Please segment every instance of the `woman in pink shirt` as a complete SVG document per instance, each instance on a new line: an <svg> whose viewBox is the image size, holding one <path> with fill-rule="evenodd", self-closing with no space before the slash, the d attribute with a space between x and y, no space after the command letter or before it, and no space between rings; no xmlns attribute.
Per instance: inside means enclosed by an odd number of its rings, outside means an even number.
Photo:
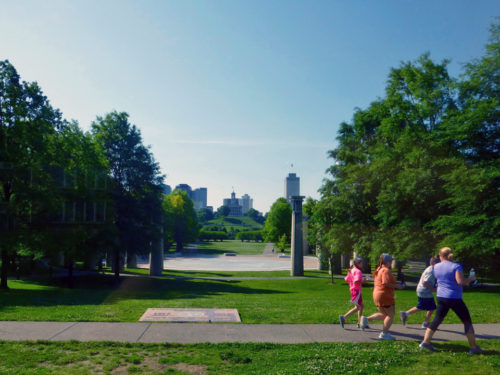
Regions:
<svg viewBox="0 0 500 375"><path fill-rule="evenodd" d="M350 287L351 301L355 306L344 315L340 315L339 318L342 327L344 329L345 319L356 312L358 313L358 322L357 327L361 329L361 319L364 307L361 294L363 279L362 270L363 263L361 258L355 258L353 264L352 268L349 270L345 279L348 283Z"/></svg>

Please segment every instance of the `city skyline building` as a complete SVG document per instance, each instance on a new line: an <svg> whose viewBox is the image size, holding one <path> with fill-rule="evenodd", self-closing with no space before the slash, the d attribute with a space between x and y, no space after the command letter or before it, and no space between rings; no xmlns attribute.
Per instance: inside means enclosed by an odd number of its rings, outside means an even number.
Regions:
<svg viewBox="0 0 500 375"><path fill-rule="evenodd" d="M245 214L251 209L253 208L253 200L248 194L244 194L240 199L238 199L239 202L242 207L242 213Z"/></svg>
<svg viewBox="0 0 500 375"><path fill-rule="evenodd" d="M192 187L191 189L190 185L182 183L183 184L178 184L175 188L175 190L179 189L187 193L190 198L192 198Z"/></svg>
<svg viewBox="0 0 500 375"><path fill-rule="evenodd" d="M231 194L231 198L227 198L223 199L223 206L229 207L230 211L229 216L233 216L240 217L247 213L251 209L253 208L253 200L248 194L244 194L241 198L236 198L236 193L233 191Z"/></svg>
<svg viewBox="0 0 500 375"><path fill-rule="evenodd" d="M202 209L207 208L207 188L203 187L195 189L192 192L192 199L194 203L194 207L196 211Z"/></svg>
<svg viewBox="0 0 500 375"><path fill-rule="evenodd" d="M231 198L225 198L223 201L223 206L229 207L230 211L228 215L229 216L235 217L239 217L243 216L242 207L240 204L239 199L236 198L236 195L234 191L231 194Z"/></svg>
<svg viewBox="0 0 500 375"><path fill-rule="evenodd" d="M207 188L205 187L197 188L193 190L190 185L183 183L178 185L174 188L186 192L189 197L193 200L194 208L195 210L199 210L203 209L208 208L207 203Z"/></svg>
<svg viewBox="0 0 500 375"><path fill-rule="evenodd" d="M162 186L163 193L166 195L170 195L172 191L172 189L170 185L166 184L162 184L161 186Z"/></svg>
<svg viewBox="0 0 500 375"><path fill-rule="evenodd" d="M297 176L296 173L289 173L284 182L284 196L289 203L291 203L291 197L294 196L300 196L300 177Z"/></svg>

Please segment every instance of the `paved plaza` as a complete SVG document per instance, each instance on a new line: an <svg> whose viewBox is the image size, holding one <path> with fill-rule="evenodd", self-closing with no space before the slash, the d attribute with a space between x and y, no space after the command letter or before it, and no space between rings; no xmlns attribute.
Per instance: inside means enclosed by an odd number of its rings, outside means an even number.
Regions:
<svg viewBox="0 0 500 375"><path fill-rule="evenodd" d="M166 256L164 262L164 270L178 270L219 271L269 271L290 270L291 266L291 258L277 255L236 255L232 256L220 255L209 255L196 253L194 254L185 255L179 254ZM304 269L318 269L318 262L316 257L305 256L304 259ZM138 268L149 268L149 264L144 261L138 263Z"/></svg>

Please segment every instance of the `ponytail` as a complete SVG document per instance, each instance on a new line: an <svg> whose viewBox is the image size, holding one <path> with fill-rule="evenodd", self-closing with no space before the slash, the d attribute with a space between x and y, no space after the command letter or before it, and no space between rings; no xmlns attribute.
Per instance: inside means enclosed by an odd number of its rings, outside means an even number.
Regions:
<svg viewBox="0 0 500 375"><path fill-rule="evenodd" d="M377 276L378 272L383 266L384 262L385 254L383 254L379 257L379 261L375 271L373 273L373 277L375 278Z"/></svg>
<svg viewBox="0 0 500 375"><path fill-rule="evenodd" d="M444 247L440 249L439 254L442 257L447 260L451 261L454 259L454 255L452 252L451 248L448 247Z"/></svg>

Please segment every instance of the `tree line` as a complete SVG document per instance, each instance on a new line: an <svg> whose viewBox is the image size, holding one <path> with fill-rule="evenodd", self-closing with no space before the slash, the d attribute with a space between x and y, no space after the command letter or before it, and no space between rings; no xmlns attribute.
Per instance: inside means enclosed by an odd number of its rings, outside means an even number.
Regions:
<svg viewBox="0 0 500 375"><path fill-rule="evenodd" d="M309 197L303 209L309 217L309 242L316 245L324 259L338 258L340 254L355 252L373 261L383 252L393 253L399 261L411 258L428 258L441 246L450 246L461 262L486 272L500 271L500 122L500 23L492 24L490 37L483 56L463 65L462 75L453 79L448 72L449 61L434 62L428 53L389 71L384 96L374 101L365 109L356 109L351 122L340 124L336 147L328 153L333 162L327 172L328 176L320 190L321 197L317 202Z"/></svg>
<svg viewBox="0 0 500 375"><path fill-rule="evenodd" d="M140 130L130 122L128 113L113 111L93 121L89 132L82 131L77 122L63 119L61 112L53 107L36 82L23 82L16 70L8 60L0 61L0 247L1 259L0 288L7 288L7 272L18 266L20 258L28 258L32 260L45 259L54 264L61 262L67 267L70 279L75 261L82 261L91 267L106 254L110 258L114 272L118 276L126 261L129 266L136 266L136 255L146 255L151 251L153 244L163 242L166 249L175 241L178 248L196 238L198 229L197 220L191 200L182 192L174 191L169 197L163 194L163 175L149 148L143 144Z"/></svg>

